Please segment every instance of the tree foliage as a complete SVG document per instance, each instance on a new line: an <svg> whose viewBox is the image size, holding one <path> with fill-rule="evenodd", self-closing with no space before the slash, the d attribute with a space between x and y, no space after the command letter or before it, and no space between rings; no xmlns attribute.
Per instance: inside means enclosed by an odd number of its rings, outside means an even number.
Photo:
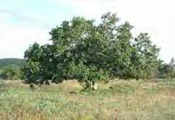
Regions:
<svg viewBox="0 0 175 120"><path fill-rule="evenodd" d="M161 78L175 78L175 62L173 58L172 58L171 62L168 64L162 62L159 66L158 70L159 72L158 71L158 76Z"/></svg>
<svg viewBox="0 0 175 120"><path fill-rule="evenodd" d="M27 62L26 66L24 70L25 78L26 83L43 83L49 80L56 83L61 82L67 79L77 79L80 81L89 81L106 80L110 77L131 78L152 78L155 74L159 63L158 56L159 50L156 46L151 43L149 35L146 33L140 33L135 39L131 31L133 26L128 22L118 25L119 18L115 14L107 13L101 17L101 21L98 25L92 20L88 20L82 17L75 17L70 21L63 21L61 25L54 28L50 31L51 39L50 39L52 43L40 46L39 44L35 43L25 52L25 58Z"/></svg>

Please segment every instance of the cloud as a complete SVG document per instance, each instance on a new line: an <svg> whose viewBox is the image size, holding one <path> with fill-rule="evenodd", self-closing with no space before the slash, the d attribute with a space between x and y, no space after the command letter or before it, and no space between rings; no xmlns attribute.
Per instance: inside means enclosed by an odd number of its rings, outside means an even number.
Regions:
<svg viewBox="0 0 175 120"><path fill-rule="evenodd" d="M15 58L23 58L23 54L25 50L29 47L29 45L34 43L35 42L39 42L37 43L43 44L48 43L49 36L48 31L47 29L33 28L20 26L10 25L4 21L0 20L0 44L0 58L14 57Z"/></svg>
<svg viewBox="0 0 175 120"><path fill-rule="evenodd" d="M13 10L4 9L0 9L0 13L1 15L6 14L10 15L10 16L20 20L23 21L38 21L36 19L23 15Z"/></svg>
<svg viewBox="0 0 175 120"><path fill-rule="evenodd" d="M0 9L0 14L3 13L11 14L11 11L4 9Z"/></svg>
<svg viewBox="0 0 175 120"><path fill-rule="evenodd" d="M49 24L43 21L41 21L41 20L31 16L22 14L21 13L14 10L2 9L0 9L0 16L3 20L5 17L7 21L11 20L11 21L10 25L11 23L16 24L18 24L26 26L31 26L31 25L36 27L45 28L50 28Z"/></svg>

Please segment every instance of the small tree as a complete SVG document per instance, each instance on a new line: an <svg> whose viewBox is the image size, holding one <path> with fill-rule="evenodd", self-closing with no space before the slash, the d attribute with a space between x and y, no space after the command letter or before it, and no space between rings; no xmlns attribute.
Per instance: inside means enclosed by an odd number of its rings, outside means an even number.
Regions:
<svg viewBox="0 0 175 120"><path fill-rule="evenodd" d="M159 69L158 77L163 78L175 78L175 63L173 57L171 61L169 64L163 63L162 62L159 66L159 68L158 71Z"/></svg>
<svg viewBox="0 0 175 120"><path fill-rule="evenodd" d="M151 43L150 38L147 33L141 33L136 39L135 37L134 46L136 50L135 54L135 58L133 58L133 64L135 67L134 69L137 71L135 75L138 78L150 78L154 77L157 71L159 63L160 63L160 60L158 58L159 52L159 48L158 48L154 45Z"/></svg>

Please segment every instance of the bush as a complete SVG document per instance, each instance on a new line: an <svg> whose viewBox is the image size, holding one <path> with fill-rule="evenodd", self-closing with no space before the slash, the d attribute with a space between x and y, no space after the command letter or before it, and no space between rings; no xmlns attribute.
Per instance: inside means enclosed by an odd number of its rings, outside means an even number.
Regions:
<svg viewBox="0 0 175 120"><path fill-rule="evenodd" d="M12 66L7 66L9 67L6 67L2 70L0 75L2 79L9 80L17 80L21 79L21 70Z"/></svg>
<svg viewBox="0 0 175 120"><path fill-rule="evenodd" d="M158 77L161 78L175 78L175 67L173 66L168 65L170 64L160 64L159 66L159 70Z"/></svg>

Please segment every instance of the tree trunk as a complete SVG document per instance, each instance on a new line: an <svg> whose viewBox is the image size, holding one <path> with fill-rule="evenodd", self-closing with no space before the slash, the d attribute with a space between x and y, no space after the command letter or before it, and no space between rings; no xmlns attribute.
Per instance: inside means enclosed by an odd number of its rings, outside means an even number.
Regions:
<svg viewBox="0 0 175 120"><path fill-rule="evenodd" d="M85 81L86 87L86 89L95 90L97 90L97 84L93 81Z"/></svg>

